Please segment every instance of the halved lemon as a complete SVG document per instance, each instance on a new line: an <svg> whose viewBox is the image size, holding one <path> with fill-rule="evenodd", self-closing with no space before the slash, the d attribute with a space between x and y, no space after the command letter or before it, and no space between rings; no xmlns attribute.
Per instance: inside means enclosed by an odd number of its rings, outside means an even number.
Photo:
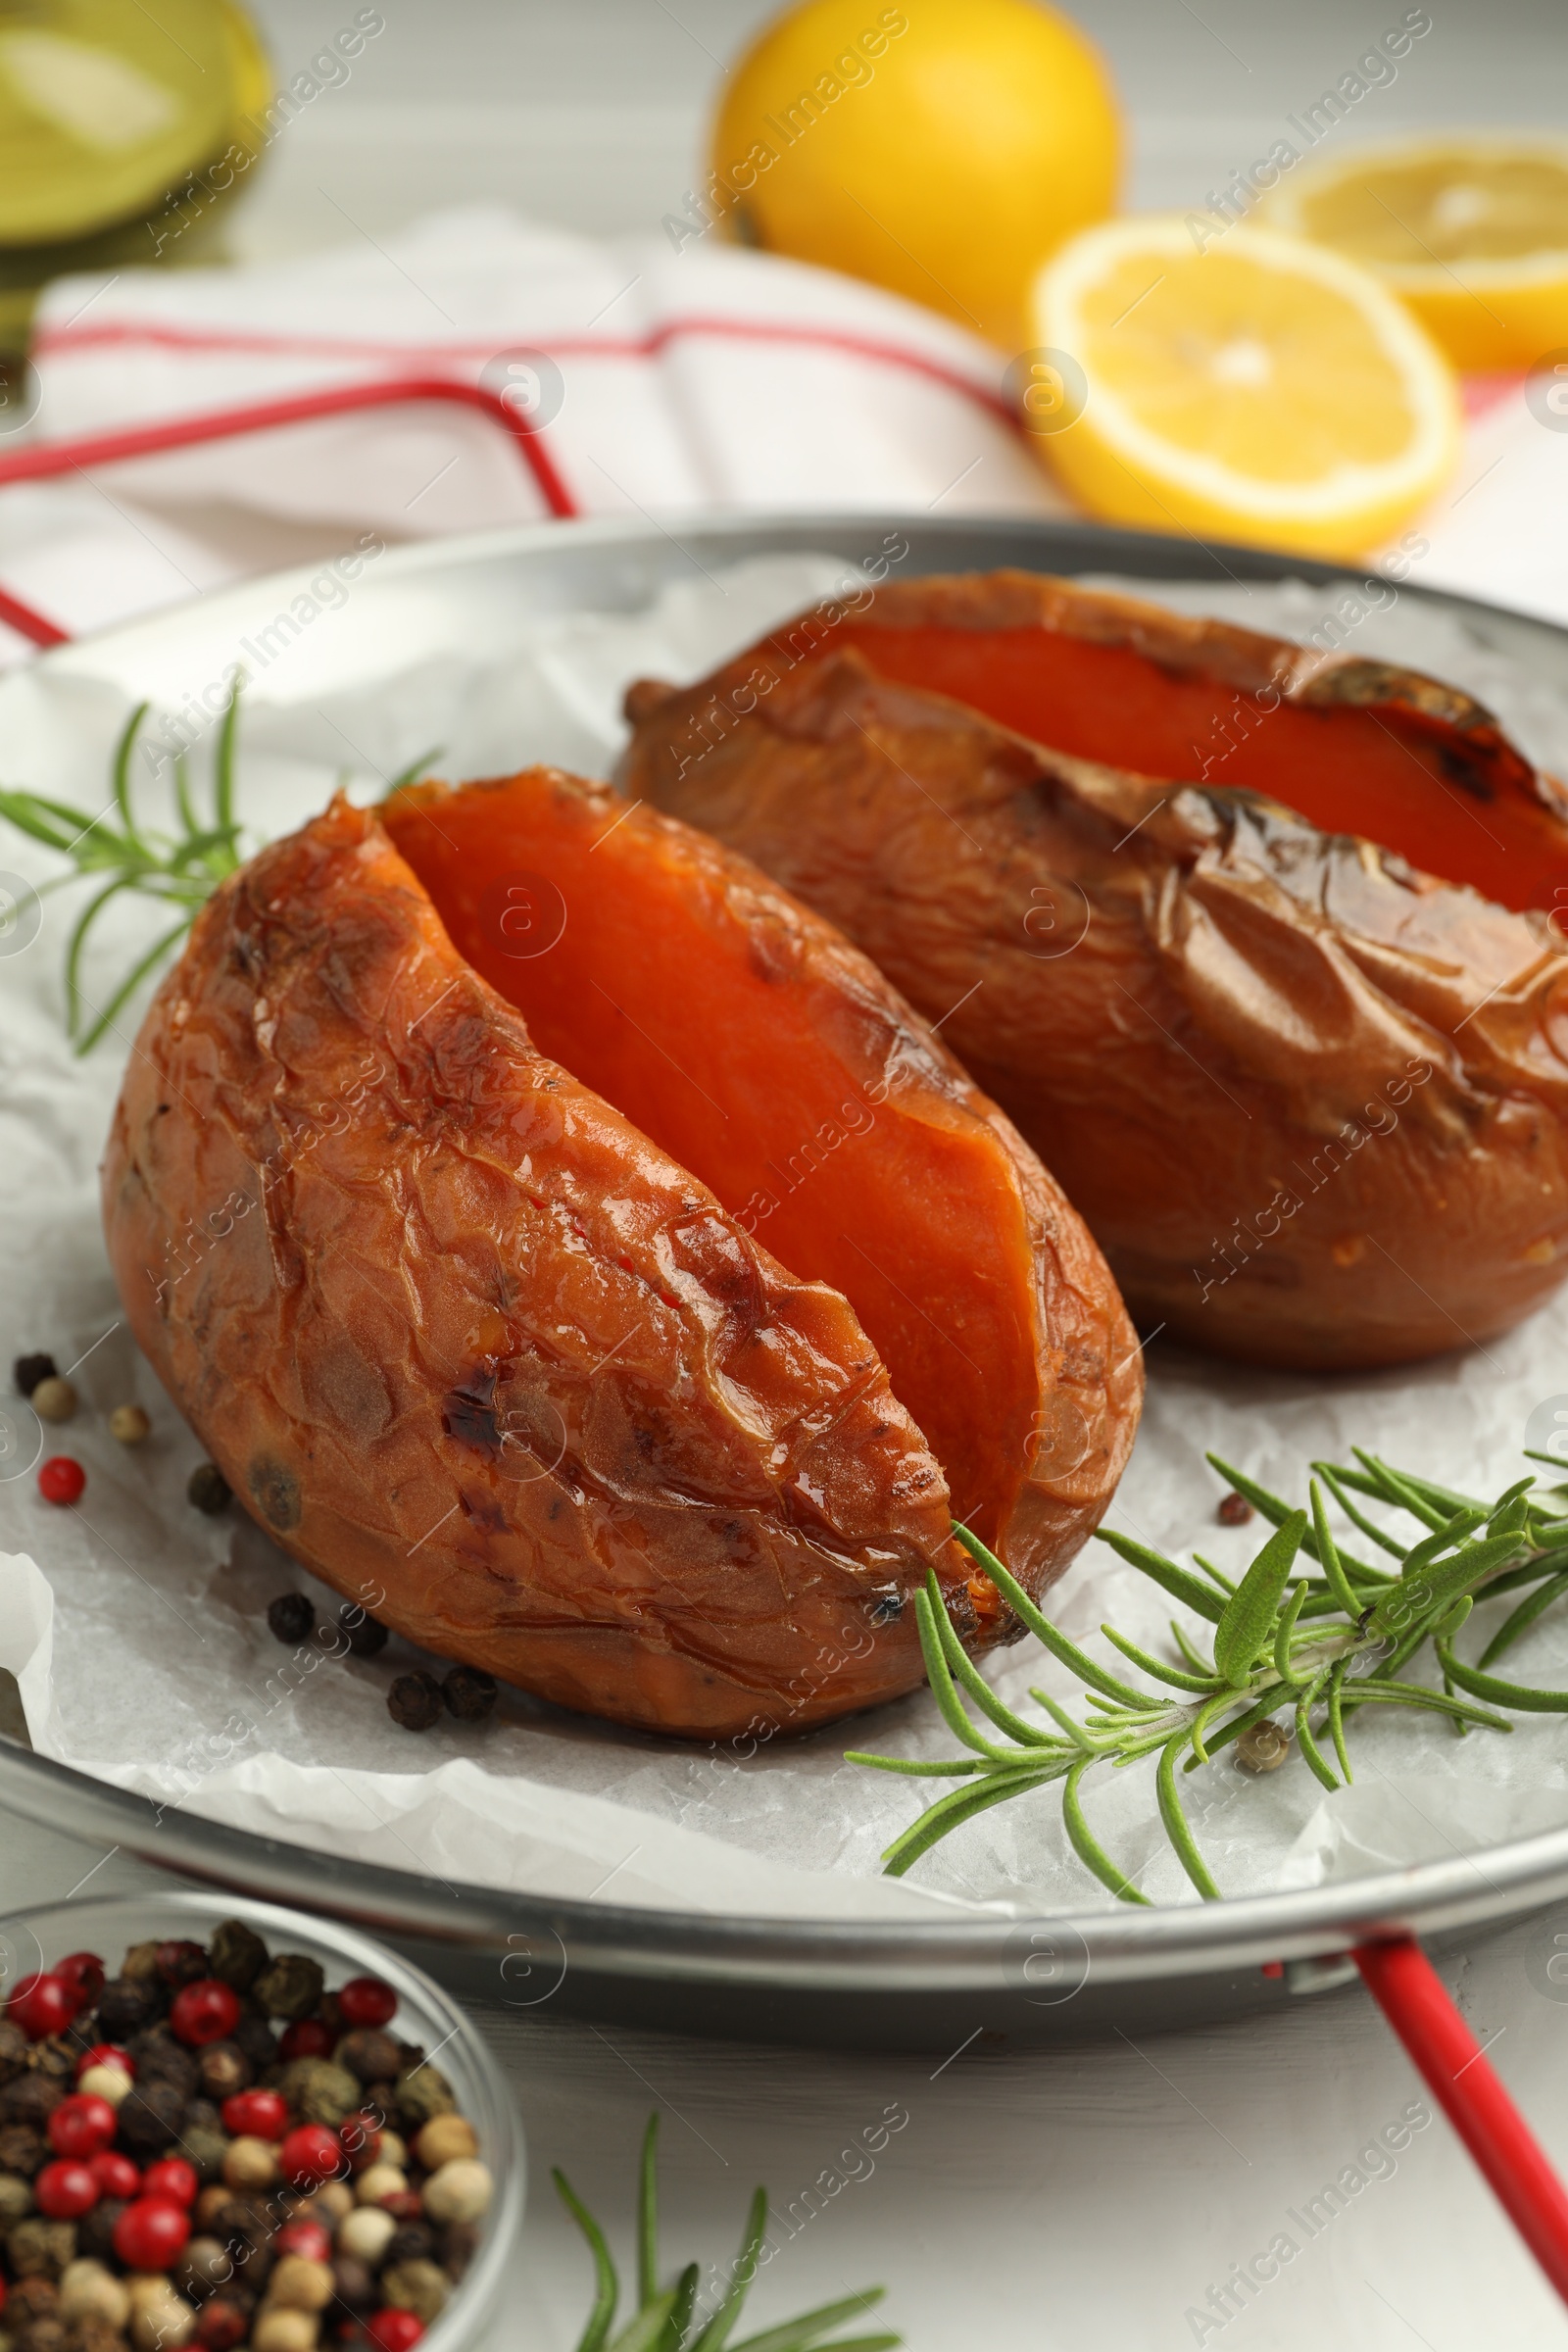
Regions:
<svg viewBox="0 0 1568 2352"><path fill-rule="evenodd" d="M1544 139L1453 134L1381 149L1353 151L1292 171L1265 200L1258 217L1270 227L1330 245L1374 271L1412 308L1458 367L1475 370L1526 368L1568 344L1568 144Z"/></svg>
<svg viewBox="0 0 1568 2352"><path fill-rule="evenodd" d="M1455 378L1440 351L1410 314L1368 272L1327 249L1241 224L1200 249L1181 216L1108 221L1076 237L1041 270L1032 293L1035 350L1023 356L1035 382L1023 395L1024 413L1060 478L1093 512L1110 519L1344 558L1375 547L1428 501L1452 468L1458 451L1459 408Z"/></svg>

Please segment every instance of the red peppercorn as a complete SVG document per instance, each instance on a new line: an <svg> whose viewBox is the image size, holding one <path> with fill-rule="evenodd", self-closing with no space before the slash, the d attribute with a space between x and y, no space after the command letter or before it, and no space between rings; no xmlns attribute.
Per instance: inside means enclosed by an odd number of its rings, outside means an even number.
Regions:
<svg viewBox="0 0 1568 2352"><path fill-rule="evenodd" d="M233 2303L217 2298L206 2305L196 2323L193 2339L207 2352L231 2352L245 2340L249 2325L246 2315Z"/></svg>
<svg viewBox="0 0 1568 2352"><path fill-rule="evenodd" d="M78 2007L93 2007L104 1988L107 1971L103 1960L93 1953L83 1951L74 1953L55 1963L52 1973L60 1978L74 1990L78 1998Z"/></svg>
<svg viewBox="0 0 1568 2352"><path fill-rule="evenodd" d="M328 2028L318 2019L304 2019L288 2026L279 2039L278 2050L280 2058L286 2062L308 2057L329 2057L334 2047L334 2038Z"/></svg>
<svg viewBox="0 0 1568 2352"><path fill-rule="evenodd" d="M47 1503L78 1503L87 1485L87 1474L79 1463L74 1463L68 1453L53 1453L37 1474L37 1490Z"/></svg>
<svg viewBox="0 0 1568 2352"><path fill-rule="evenodd" d="M108 2148L116 2136L117 2119L114 2107L102 2097L77 2092L68 2095L49 2113L46 2128L50 2144L59 2156L86 2162Z"/></svg>
<svg viewBox="0 0 1568 2352"><path fill-rule="evenodd" d="M281 2140L286 2130L288 2111L286 2102L280 2093L272 2089L257 2088L234 2093L222 2102L220 2111L223 2128L233 2136L251 2136L273 2142Z"/></svg>
<svg viewBox="0 0 1568 2352"><path fill-rule="evenodd" d="M197 2174L189 2163L179 2157L166 2157L148 2165L141 2183L143 2196L150 2198L167 2199L187 2209L195 2203L200 2184Z"/></svg>
<svg viewBox="0 0 1568 2352"><path fill-rule="evenodd" d="M77 2004L74 1993L63 1981L51 1974L35 1974L22 1980L8 2000L7 2014L30 2039L36 2041L65 2031L76 2014Z"/></svg>
<svg viewBox="0 0 1568 2352"><path fill-rule="evenodd" d="M339 2171L344 2160L338 2134L321 2125L307 2124L294 2128L281 2142L279 2161L284 2178L295 2187L315 2187Z"/></svg>
<svg viewBox="0 0 1568 2352"><path fill-rule="evenodd" d="M60 2160L44 2165L33 2182L33 2197L39 2211L51 2220L74 2220L89 2211L98 2201L101 2187L86 2163L71 2160Z"/></svg>
<svg viewBox="0 0 1568 2352"><path fill-rule="evenodd" d="M136 2197L141 2185L141 2177L137 2167L127 2156L115 2149L108 2149L88 2159L88 2169L97 2182L102 2196L125 2200Z"/></svg>
<svg viewBox="0 0 1568 2352"><path fill-rule="evenodd" d="M135 2062L128 2051L121 2045L110 2043L100 2043L91 2046L75 2063L75 2073L78 2080L90 2067L106 2066L118 2069L129 2080L134 2081L136 2074Z"/></svg>
<svg viewBox="0 0 1568 2352"><path fill-rule="evenodd" d="M402 2191L397 2191L378 2199L380 2209L390 2214L399 2222L414 2222L419 2220L423 2210L421 2198L417 2190L410 2188Z"/></svg>
<svg viewBox="0 0 1568 2352"><path fill-rule="evenodd" d="M37 1474L38 1489L43 1500L58 1506L70 1505L78 1500L85 1488L85 1474L79 1463L71 1457L57 1456L44 1461Z"/></svg>
<svg viewBox="0 0 1568 2352"><path fill-rule="evenodd" d="M365 2330L368 2343L378 2352L411 2352L423 2336L424 2326L412 2311L388 2306L375 2313L366 2324Z"/></svg>
<svg viewBox="0 0 1568 2352"><path fill-rule="evenodd" d="M241 2013L239 1999L231 1987L220 1980L209 1978L185 1984L175 1995L170 2011L171 2027L177 2039L198 2048L229 2036L238 2023Z"/></svg>
<svg viewBox="0 0 1568 2352"><path fill-rule="evenodd" d="M116 2220L112 2233L114 2252L128 2269L144 2273L165 2271L178 2259L190 2235L190 2217L183 2207L170 2199L143 2196L128 2204Z"/></svg>
<svg viewBox="0 0 1568 2352"><path fill-rule="evenodd" d="M302 2218L285 2223L276 2232L272 2242L279 2255L296 2255L312 2261L325 2262L331 2259L332 2240L327 2230L318 2222Z"/></svg>
<svg viewBox="0 0 1568 2352"><path fill-rule="evenodd" d="M352 2030L382 2028L390 2022L398 2009L398 1996L392 1987L380 1979L367 1976L350 1980L339 1988L337 1996L340 2014L345 2027Z"/></svg>

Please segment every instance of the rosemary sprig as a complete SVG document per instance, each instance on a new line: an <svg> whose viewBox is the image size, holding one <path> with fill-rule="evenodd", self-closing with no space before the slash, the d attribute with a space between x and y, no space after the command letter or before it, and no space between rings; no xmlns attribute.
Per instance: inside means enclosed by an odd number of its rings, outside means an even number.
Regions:
<svg viewBox="0 0 1568 2352"><path fill-rule="evenodd" d="M172 768L180 833L172 835L143 828L135 811L131 786L132 759L149 705L144 702L132 712L119 740L112 764L110 803L97 815L25 791L0 789L0 814L24 834L70 858L72 870L41 886L46 891L88 878L106 877L78 913L68 942L65 964L69 1031L78 1054L86 1054L105 1034L140 982L173 951L207 897L240 863L239 827L234 812L234 753L240 690L238 679L231 688L219 730L211 779L212 815L204 821L193 805L186 754L177 753ZM87 1004L81 989L82 956L97 919L112 902L128 891L162 902L177 909L177 918L132 965L101 1008Z"/></svg>
<svg viewBox="0 0 1568 2352"><path fill-rule="evenodd" d="M150 705L138 705L120 737L111 765L111 802L96 815L30 792L0 789L0 814L31 838L71 858L73 870L42 885L40 894L94 875L109 877L80 911L68 942L65 963L69 1033L82 1055L104 1036L139 984L174 951L207 898L241 861L240 827L235 812L236 740L242 678L236 677L220 722L211 776L212 817L205 823L194 808L187 757L179 752L173 761L174 794L181 830L177 836L144 830L134 812L130 782L133 753ZM127 890L179 907L178 918L126 972L103 1008L84 1006L96 1016L85 1030L80 972L83 952L98 915ZM442 755L436 746L408 764L387 786L387 798L414 784Z"/></svg>
<svg viewBox="0 0 1568 2352"><path fill-rule="evenodd" d="M834 2333L842 2326L863 2316L885 2292L878 2287L834 2302L732 2344L730 2340L758 2269L766 2232L767 2193L760 2186L754 2194L740 2247L719 2302L699 2326L696 2311L700 2267L692 2262L668 2285L660 2285L656 2170L658 2114L650 2115L642 2145L637 2227L637 2311L613 2337L619 2302L619 2278L602 2228L579 2200L559 2168L553 2174L557 2190L587 2241L595 2268L595 2300L575 2352L896 2352L903 2338L884 2331L845 2338Z"/></svg>
<svg viewBox="0 0 1568 2352"><path fill-rule="evenodd" d="M1039 1688L1030 1690L1049 1721L1031 1722L1004 1704L960 1647L933 1574L913 1601L932 1694L966 1754L934 1762L850 1751L847 1761L912 1777L960 1779L964 1784L937 1799L884 1853L887 1874L899 1877L934 1845L982 1810L1059 1780L1066 1837L1086 1868L1123 1901L1149 1901L1092 1834L1080 1790L1090 1772L1153 1759L1159 1820L1189 1879L1206 1900L1220 1896L1183 1809L1179 1779L1287 1709L1301 1760L1329 1790L1352 1779L1346 1731L1356 1711L1372 1705L1421 1710L1446 1718L1457 1732L1513 1729L1502 1710L1568 1713L1568 1690L1539 1690L1489 1671L1568 1588L1568 1521L1562 1494L1537 1494L1528 1477L1489 1502L1458 1494L1356 1449L1353 1465L1314 1463L1307 1510L1291 1505L1212 1453L1208 1460L1274 1529L1237 1586L1200 1559L1202 1578L1134 1538L1101 1529L1099 1540L1212 1628L1207 1658L1173 1619L1170 1627L1182 1664L1160 1660L1106 1624L1100 1629L1114 1650L1165 1690L1149 1690L1108 1672L1048 1620L999 1560L964 1527L953 1531L1036 1639L1085 1685L1088 1711L1077 1717ZM1473 1666L1459 1659L1453 1644L1478 1596L1529 1588ZM1327 1523L1324 1487L1392 1566L1380 1568L1341 1548ZM1404 1542L1358 1507L1356 1494L1391 1506L1416 1522L1417 1535ZM1429 1645L1442 1688L1408 1679L1402 1670Z"/></svg>

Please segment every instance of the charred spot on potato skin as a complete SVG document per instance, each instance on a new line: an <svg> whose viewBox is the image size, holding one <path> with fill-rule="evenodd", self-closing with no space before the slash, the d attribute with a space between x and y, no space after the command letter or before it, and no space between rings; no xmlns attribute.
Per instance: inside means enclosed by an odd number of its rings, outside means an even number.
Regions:
<svg viewBox="0 0 1568 2352"><path fill-rule="evenodd" d="M299 1526L301 1515L301 1497L297 1480L290 1470L270 1456L262 1455L255 1458L247 1469L247 1484L250 1494L270 1526L279 1532L290 1532Z"/></svg>
<svg viewBox="0 0 1568 2352"><path fill-rule="evenodd" d="M1438 743L1435 747L1439 764L1446 779L1478 801L1490 804L1495 800L1495 790L1481 758L1469 754L1463 747Z"/></svg>
<svg viewBox="0 0 1568 2352"><path fill-rule="evenodd" d="M508 1524L506 1514L499 1501L494 1497L472 1494L460 1491L459 1501L464 1516L480 1534L501 1535L506 1533Z"/></svg>
<svg viewBox="0 0 1568 2352"><path fill-rule="evenodd" d="M978 1631L978 1614L971 1594L966 1584L960 1584L948 1590L944 1594L949 1619L960 1641L967 1643Z"/></svg>
<svg viewBox="0 0 1568 2352"><path fill-rule="evenodd" d="M492 1459L500 1458L501 1435L494 1403L498 1377L493 1373L475 1375L465 1386L452 1390L446 1397L442 1414L442 1428L448 1436Z"/></svg>

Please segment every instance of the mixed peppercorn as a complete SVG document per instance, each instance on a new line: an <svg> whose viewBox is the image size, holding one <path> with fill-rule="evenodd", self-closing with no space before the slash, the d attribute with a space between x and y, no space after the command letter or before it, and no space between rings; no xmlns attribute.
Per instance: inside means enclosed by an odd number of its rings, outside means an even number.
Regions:
<svg viewBox="0 0 1568 2352"><path fill-rule="evenodd" d="M467 1723L478 1723L493 1712L499 1692L495 1679L477 1668L456 1667L439 1681L423 1669L398 1675L387 1690L387 1708L394 1721L409 1731L427 1731L446 1714ZM78 1405L75 1391L58 1373L53 1356L37 1351L14 1359L13 1383L43 1420L59 1422L73 1418ZM317 1627L316 1607L308 1595L295 1592L280 1594L267 1608L268 1629L282 1644L297 1647L311 1638ZM62 1507L76 1504L86 1488L86 1473L74 1457L60 1455L43 1460L37 1471L37 1487L43 1501ZM348 1603L338 1612L337 1627L350 1653L363 1658L377 1655L389 1640L388 1629L357 1603ZM220 1516L232 1500L232 1490L217 1464L207 1460L192 1470L185 1489L188 1501L206 1516ZM151 1425L142 1407L124 1403L109 1415L110 1432L124 1446L139 1446L149 1434Z"/></svg>
<svg viewBox="0 0 1568 2352"><path fill-rule="evenodd" d="M243 1922L225 1921L206 1946L179 1939L132 1946L113 1981L96 1955L76 1952L18 1984L0 2018L0 2352L317 2352L324 2339L358 2352L411 2352L451 2296L474 2250L493 2182L446 2078L393 2031L398 1996L380 1978L359 1977L327 1992L320 1964L301 1954L273 1954Z"/></svg>

